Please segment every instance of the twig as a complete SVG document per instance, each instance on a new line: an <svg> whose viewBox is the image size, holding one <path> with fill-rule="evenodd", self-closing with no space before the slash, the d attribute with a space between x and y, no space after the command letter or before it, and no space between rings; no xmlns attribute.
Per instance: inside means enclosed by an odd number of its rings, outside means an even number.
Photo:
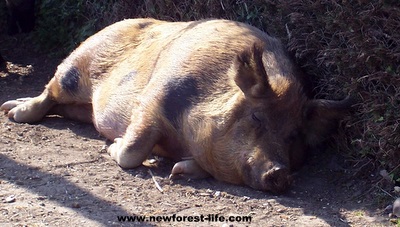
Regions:
<svg viewBox="0 0 400 227"><path fill-rule="evenodd" d="M155 184L157 189L161 192L163 192L163 190L156 180L155 177L150 169L148 169L149 174L151 175L152 179L153 180Z"/></svg>
<svg viewBox="0 0 400 227"><path fill-rule="evenodd" d="M224 11L225 11L225 9L224 5L222 1L220 1L221 6Z"/></svg>
<svg viewBox="0 0 400 227"><path fill-rule="evenodd" d="M398 165L393 169L388 173L391 174L394 172L394 171L400 167L400 164Z"/></svg>
<svg viewBox="0 0 400 227"><path fill-rule="evenodd" d="M288 27L288 25L286 22L285 26L288 37L289 41L290 40L292 35Z"/></svg>
<svg viewBox="0 0 400 227"><path fill-rule="evenodd" d="M388 192L386 191L382 188L377 185L374 186L376 187L386 194L394 199L396 198Z"/></svg>

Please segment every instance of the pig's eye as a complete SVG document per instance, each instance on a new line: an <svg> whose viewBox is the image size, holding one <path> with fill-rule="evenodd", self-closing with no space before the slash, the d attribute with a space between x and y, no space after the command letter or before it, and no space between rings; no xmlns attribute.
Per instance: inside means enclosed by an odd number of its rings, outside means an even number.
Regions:
<svg viewBox="0 0 400 227"><path fill-rule="evenodd" d="M261 123L262 122L261 118L262 119L261 115L259 115L261 114L256 112L252 114L252 119L257 122Z"/></svg>

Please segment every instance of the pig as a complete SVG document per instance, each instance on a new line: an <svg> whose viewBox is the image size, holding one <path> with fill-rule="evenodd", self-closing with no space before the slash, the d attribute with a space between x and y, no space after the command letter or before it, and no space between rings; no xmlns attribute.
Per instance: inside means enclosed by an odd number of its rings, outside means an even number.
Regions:
<svg viewBox="0 0 400 227"><path fill-rule="evenodd" d="M289 57L280 41L247 24L228 20L210 19L188 22L167 22L149 18L123 20L107 27L87 39L58 66L54 76L46 86L42 94L36 97L13 100L4 103L0 108L15 122L33 123L39 121L47 115L54 114L81 121L92 123L101 134L113 142L106 150L121 168L137 168L151 154L167 157L177 161L171 172L171 178L186 177L195 179L210 176L221 181L241 185L247 185L255 189L279 194L287 191L292 181L292 173L300 167L309 149L329 136L350 105L348 98L338 101L309 98L304 88L302 77L298 68Z"/></svg>

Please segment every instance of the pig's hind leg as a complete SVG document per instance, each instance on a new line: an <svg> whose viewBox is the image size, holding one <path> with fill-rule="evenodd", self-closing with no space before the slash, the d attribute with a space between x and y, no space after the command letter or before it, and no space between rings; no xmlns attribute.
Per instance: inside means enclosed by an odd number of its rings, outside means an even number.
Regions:
<svg viewBox="0 0 400 227"><path fill-rule="evenodd" d="M64 71L63 69L68 68L68 66L61 64L55 75L46 86L45 90L39 96L32 98L25 98L7 101L0 107L0 111L4 111L8 116L9 118L21 123L31 123L39 121L45 116L49 114L58 114L65 117L87 122L91 121L92 114L91 99L91 84L87 77L81 75L76 67L69 67L69 70Z"/></svg>
<svg viewBox="0 0 400 227"><path fill-rule="evenodd" d="M134 168L140 166L145 159L151 154L153 148L157 143L161 137L161 134L157 126L157 120L152 116L144 111L137 110L132 114L131 122L122 138L118 138L114 139L114 143L110 145L107 151L110 155L122 168L129 169Z"/></svg>

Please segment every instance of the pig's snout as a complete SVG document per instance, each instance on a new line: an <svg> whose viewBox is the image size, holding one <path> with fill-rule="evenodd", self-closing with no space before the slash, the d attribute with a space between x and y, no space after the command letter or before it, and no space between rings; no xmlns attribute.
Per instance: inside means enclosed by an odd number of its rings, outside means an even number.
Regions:
<svg viewBox="0 0 400 227"><path fill-rule="evenodd" d="M279 194L283 193L284 192L288 189L292 182L289 169L287 167L280 164L275 164L275 165L261 176L261 181L264 186L265 189L274 193Z"/></svg>

